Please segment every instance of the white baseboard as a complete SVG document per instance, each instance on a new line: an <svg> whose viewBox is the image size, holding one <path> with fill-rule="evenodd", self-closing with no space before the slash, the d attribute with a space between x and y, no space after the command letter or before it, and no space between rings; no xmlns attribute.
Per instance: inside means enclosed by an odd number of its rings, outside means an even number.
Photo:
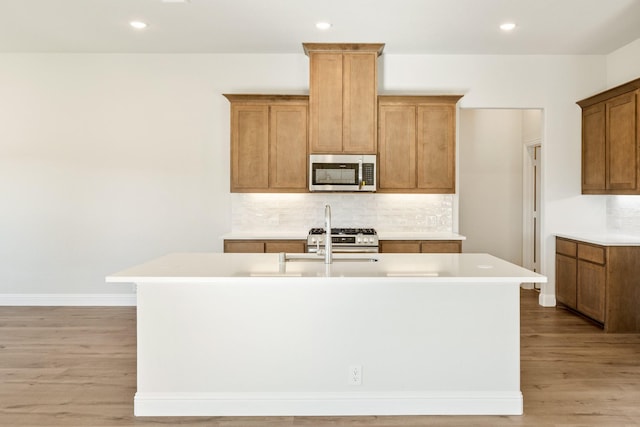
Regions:
<svg viewBox="0 0 640 427"><path fill-rule="evenodd" d="M332 416L445 415L523 415L523 398L521 392L479 392L471 391L461 393L441 392L341 393L152 393L136 393L134 400L134 415L139 416Z"/></svg>
<svg viewBox="0 0 640 427"><path fill-rule="evenodd" d="M539 296L539 304L544 307L552 307L556 306L556 302L557 302L554 294L549 295L542 292L541 292Z"/></svg>
<svg viewBox="0 0 640 427"><path fill-rule="evenodd" d="M136 295L132 293L130 294L33 294L0 294L0 306L136 306Z"/></svg>

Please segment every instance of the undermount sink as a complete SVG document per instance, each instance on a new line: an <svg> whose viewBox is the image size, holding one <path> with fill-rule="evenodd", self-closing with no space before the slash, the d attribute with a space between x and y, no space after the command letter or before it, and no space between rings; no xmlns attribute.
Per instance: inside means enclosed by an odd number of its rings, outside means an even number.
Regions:
<svg viewBox="0 0 640 427"><path fill-rule="evenodd" d="M324 256L313 253L280 253L280 263L289 262L325 262ZM377 262L378 258L374 255L358 254L339 254L334 253L332 257L332 262Z"/></svg>

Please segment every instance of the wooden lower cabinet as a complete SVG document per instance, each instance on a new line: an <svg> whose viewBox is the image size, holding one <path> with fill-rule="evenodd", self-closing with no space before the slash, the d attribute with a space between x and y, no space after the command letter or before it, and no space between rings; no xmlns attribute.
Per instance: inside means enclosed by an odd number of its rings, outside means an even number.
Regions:
<svg viewBox="0 0 640 427"><path fill-rule="evenodd" d="M306 240L224 240L224 253L277 253L281 252L294 253L302 253L306 252Z"/></svg>
<svg viewBox="0 0 640 427"><path fill-rule="evenodd" d="M606 332L640 332L640 285L638 281L640 274L640 246L602 246L575 240L556 237L556 298L559 303L601 324Z"/></svg>
<svg viewBox="0 0 640 427"><path fill-rule="evenodd" d="M265 253L277 253L281 252L292 253L302 253L306 252L306 241L298 241L279 240L275 241L265 241Z"/></svg>
<svg viewBox="0 0 640 427"><path fill-rule="evenodd" d="M576 292L577 310L595 320L601 323L605 323L605 306L606 296L605 292L606 276L605 265L601 265L579 259L577 260L577 275Z"/></svg>
<svg viewBox="0 0 640 427"><path fill-rule="evenodd" d="M572 309L577 309L577 291L576 287L577 283L577 258L568 256L556 252L556 297L557 301Z"/></svg>
<svg viewBox="0 0 640 427"><path fill-rule="evenodd" d="M382 240L379 244L381 253L461 253L461 241L441 241L427 240L429 241L411 240Z"/></svg>

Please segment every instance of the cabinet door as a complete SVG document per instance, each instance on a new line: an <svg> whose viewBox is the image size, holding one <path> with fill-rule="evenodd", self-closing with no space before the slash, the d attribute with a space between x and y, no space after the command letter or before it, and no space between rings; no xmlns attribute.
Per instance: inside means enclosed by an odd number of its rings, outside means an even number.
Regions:
<svg viewBox="0 0 640 427"><path fill-rule="evenodd" d="M461 242L457 241L425 241L421 243L421 253L461 253Z"/></svg>
<svg viewBox="0 0 640 427"><path fill-rule="evenodd" d="M584 109L582 115L582 193L592 193L605 192L606 188L606 165L605 130L605 103L600 103Z"/></svg>
<svg viewBox="0 0 640 427"><path fill-rule="evenodd" d="M576 300L577 296L577 260L575 257L571 257L556 253L556 300L575 310L577 306Z"/></svg>
<svg viewBox="0 0 640 427"><path fill-rule="evenodd" d="M380 241L379 245L380 245L379 249L381 253L421 253L421 246L419 241L384 241Z"/></svg>
<svg viewBox="0 0 640 427"><path fill-rule="evenodd" d="M417 160L418 164L417 179L418 188L435 193L455 193L455 107L448 105L419 105L418 111Z"/></svg>
<svg viewBox="0 0 640 427"><path fill-rule="evenodd" d="M578 259L577 276L577 310L597 321L603 323L605 322L605 293L606 273L605 266Z"/></svg>
<svg viewBox="0 0 640 427"><path fill-rule="evenodd" d="M272 105L270 112L270 150L269 185L270 189L306 191L307 186L307 105Z"/></svg>
<svg viewBox="0 0 640 427"><path fill-rule="evenodd" d="M231 112L232 116L231 129L231 191L247 191L263 189L267 189L269 185L269 107L265 105L232 105Z"/></svg>
<svg viewBox="0 0 640 427"><path fill-rule="evenodd" d="M416 189L416 107L412 105L401 106L395 105L379 105L379 156L378 160L379 174L378 188L382 190L387 189Z"/></svg>
<svg viewBox="0 0 640 427"><path fill-rule="evenodd" d="M353 153L376 154L376 138L377 76L376 69L377 53L344 53L343 58L343 97L343 144L342 151L346 153Z"/></svg>
<svg viewBox="0 0 640 427"><path fill-rule="evenodd" d="M637 160L636 115L636 92L618 96L606 102L606 139L607 161L607 190L637 190Z"/></svg>
<svg viewBox="0 0 640 427"><path fill-rule="evenodd" d="M224 242L224 253L264 253L264 242L260 241L256 241L244 240L240 241L226 240Z"/></svg>
<svg viewBox="0 0 640 427"><path fill-rule="evenodd" d="M339 53L310 53L310 82L309 95L310 103L309 108L310 122L309 127L310 153L338 153L342 151L343 135L343 55Z"/></svg>
<svg viewBox="0 0 640 427"><path fill-rule="evenodd" d="M305 241L265 241L265 252L270 253L277 253L281 252L292 253L302 253L306 252Z"/></svg>

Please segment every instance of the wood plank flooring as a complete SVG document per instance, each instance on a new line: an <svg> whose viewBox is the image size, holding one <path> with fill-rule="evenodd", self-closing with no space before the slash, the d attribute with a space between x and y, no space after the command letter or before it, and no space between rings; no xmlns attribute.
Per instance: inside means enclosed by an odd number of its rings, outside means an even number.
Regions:
<svg viewBox="0 0 640 427"><path fill-rule="evenodd" d="M542 308L537 303L537 292L523 289L521 303L521 365L525 415L519 416L308 417L133 417L133 401L136 385L136 366L135 307L0 307L0 426L82 426L208 426L241 427L302 426L553 426L640 426L640 334L607 334L587 321L560 308Z"/></svg>

